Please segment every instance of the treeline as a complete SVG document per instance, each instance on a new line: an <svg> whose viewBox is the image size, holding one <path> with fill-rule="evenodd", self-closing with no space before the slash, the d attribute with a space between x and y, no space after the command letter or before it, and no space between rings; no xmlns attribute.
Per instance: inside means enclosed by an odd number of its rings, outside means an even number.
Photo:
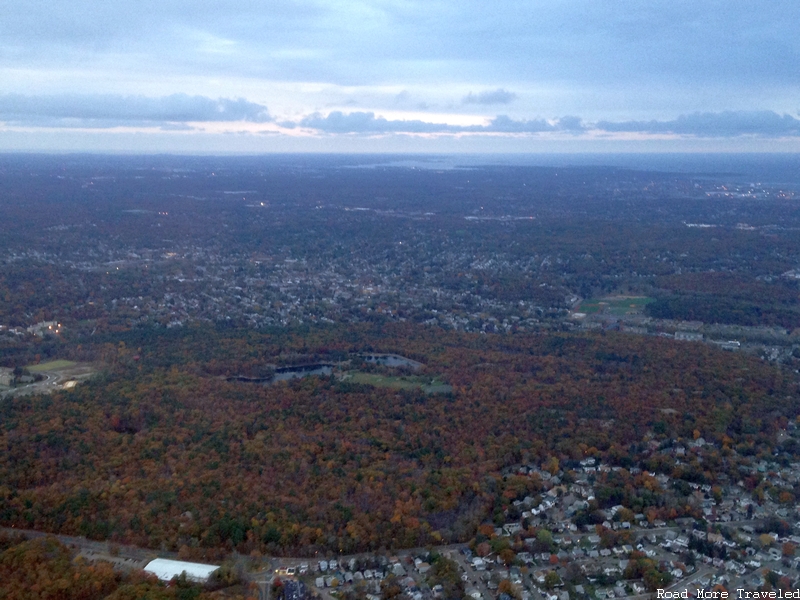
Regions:
<svg viewBox="0 0 800 600"><path fill-rule="evenodd" d="M790 330L800 327L800 311L795 307L788 307L776 304L768 299L747 300L720 295L698 294L677 294L657 297L655 301L646 305L645 313L653 318L695 321L702 321L706 323L731 324L755 327L760 326L779 326Z"/></svg>

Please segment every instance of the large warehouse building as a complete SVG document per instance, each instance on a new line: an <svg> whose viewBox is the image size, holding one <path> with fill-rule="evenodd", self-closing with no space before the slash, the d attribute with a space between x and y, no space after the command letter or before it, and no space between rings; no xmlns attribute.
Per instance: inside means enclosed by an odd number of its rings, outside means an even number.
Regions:
<svg viewBox="0 0 800 600"><path fill-rule="evenodd" d="M219 566L188 562L165 559L156 559L147 564L144 570L157 576L160 580L169 581L185 572L188 580L201 583L205 583L213 572L217 570Z"/></svg>

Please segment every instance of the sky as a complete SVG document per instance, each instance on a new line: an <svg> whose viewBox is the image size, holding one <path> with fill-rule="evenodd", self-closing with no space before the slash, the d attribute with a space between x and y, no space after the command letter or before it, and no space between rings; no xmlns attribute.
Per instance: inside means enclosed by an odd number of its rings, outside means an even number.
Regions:
<svg viewBox="0 0 800 600"><path fill-rule="evenodd" d="M302 152L800 152L800 3L795 0L431 0L190 0L28 0L0 4L0 151L263 153Z"/></svg>

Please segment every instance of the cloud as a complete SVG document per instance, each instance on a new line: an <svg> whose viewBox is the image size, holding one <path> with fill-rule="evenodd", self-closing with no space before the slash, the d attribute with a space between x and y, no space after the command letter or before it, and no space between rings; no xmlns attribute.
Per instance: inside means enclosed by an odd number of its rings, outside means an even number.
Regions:
<svg viewBox="0 0 800 600"><path fill-rule="evenodd" d="M515 120L505 115L500 115L491 120L487 125L470 125L464 126L430 122L419 120L389 120L382 117L376 117L373 112L354 112L346 114L339 111L334 111L325 116L315 113L304 118L298 123L281 123L286 127L301 126L329 133L537 133L561 131L578 132L586 130L580 118L570 116L550 121L543 119Z"/></svg>
<svg viewBox="0 0 800 600"><path fill-rule="evenodd" d="M484 128L485 131L508 133L531 133L554 132L558 131L578 133L586 130L580 117L571 116L567 116L549 121L544 119L522 120L514 120L505 115L499 115Z"/></svg>
<svg viewBox="0 0 800 600"><path fill-rule="evenodd" d="M557 126L559 130L573 132L577 133L585 131L587 129L580 117L574 116L565 116L557 119Z"/></svg>
<svg viewBox="0 0 800 600"><path fill-rule="evenodd" d="M587 123L580 117L571 115L552 119L514 119L506 115L498 115L484 125L455 125L417 120L389 120L383 117L376 117L373 112L360 112L344 113L337 111L324 116L318 113L313 114L296 123L284 123L286 127L301 126L329 133L446 133L537 134L558 132L578 135L592 130L613 133L673 134L702 138L722 138L744 136L773 137L800 137L800 119L787 114L782 115L772 111L729 111L714 113L696 113L679 116L672 120L630 121L599 121L595 123Z"/></svg>
<svg viewBox="0 0 800 600"><path fill-rule="evenodd" d="M0 19L1 78L3 91L33 90L44 84L76 92L107 90L125 93L171 94L177 81L192 81L192 89L209 96L221 89L246 90L257 81L267 90L298 82L348 87L388 85L392 89L426 89L438 105L454 89L475 90L463 99L465 106L507 106L514 94L496 86L509 86L520 94L512 106L547 113L583 111L595 117L602 114L659 115L665 110L680 112L715 110L721 97L734 99L731 108L742 108L768 97L779 107L791 106L795 98L800 39L795 30L800 17L800 1L743 2L652 0L573 0L569 2L509 0L501 11L487 11L485 1L386 2L294 0L255 1L123 0L102 3L70 0L4 3ZM308 93L298 110L307 111L331 101L328 88ZM217 88L214 80L224 81L227 88Z"/></svg>
<svg viewBox="0 0 800 600"><path fill-rule="evenodd" d="M222 122L233 121L268 122L272 120L266 107L243 99L214 98L181 94L159 97L108 95L68 95L28 96L17 94L0 95L0 120L16 124L61 126L72 125L87 127L103 127L163 124L210 121Z"/></svg>
<svg viewBox="0 0 800 600"><path fill-rule="evenodd" d="M595 128L609 132L637 132L654 134L667 133L705 137L734 137L746 135L753 135L773 137L800 135L800 120L787 114L781 115L772 111L726 111L714 113L694 113L680 116L670 121L633 121L617 122L599 121Z"/></svg>
<svg viewBox="0 0 800 600"><path fill-rule="evenodd" d="M485 129L493 132L512 133L536 133L552 131L556 130L555 126L543 119L527 120L514 120L505 115L500 115L493 119Z"/></svg>
<svg viewBox="0 0 800 600"><path fill-rule="evenodd" d="M479 104L484 105L507 104L516 99L516 94L501 88L491 91L486 91L476 94L470 93L461 100L465 104Z"/></svg>
<svg viewBox="0 0 800 600"><path fill-rule="evenodd" d="M376 117L373 112L354 112L346 114L339 111L334 111L323 117L320 113L315 113L306 117L299 122L300 126L319 130L328 133L387 133L391 132L404 133L455 133L468 130L467 128L445 124L427 122L419 120L388 120L382 117Z"/></svg>

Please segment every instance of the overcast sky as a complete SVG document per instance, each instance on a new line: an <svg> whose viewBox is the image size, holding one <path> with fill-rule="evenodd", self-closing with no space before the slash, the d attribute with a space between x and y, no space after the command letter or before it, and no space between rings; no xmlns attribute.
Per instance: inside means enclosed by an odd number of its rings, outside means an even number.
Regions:
<svg viewBox="0 0 800 600"><path fill-rule="evenodd" d="M796 0L423 0L318 1L306 0L116 0L112 2L82 0L30 1L0 3L0 150L99 150L143 152L396 151L444 152L649 151L800 151L800 3Z"/></svg>

